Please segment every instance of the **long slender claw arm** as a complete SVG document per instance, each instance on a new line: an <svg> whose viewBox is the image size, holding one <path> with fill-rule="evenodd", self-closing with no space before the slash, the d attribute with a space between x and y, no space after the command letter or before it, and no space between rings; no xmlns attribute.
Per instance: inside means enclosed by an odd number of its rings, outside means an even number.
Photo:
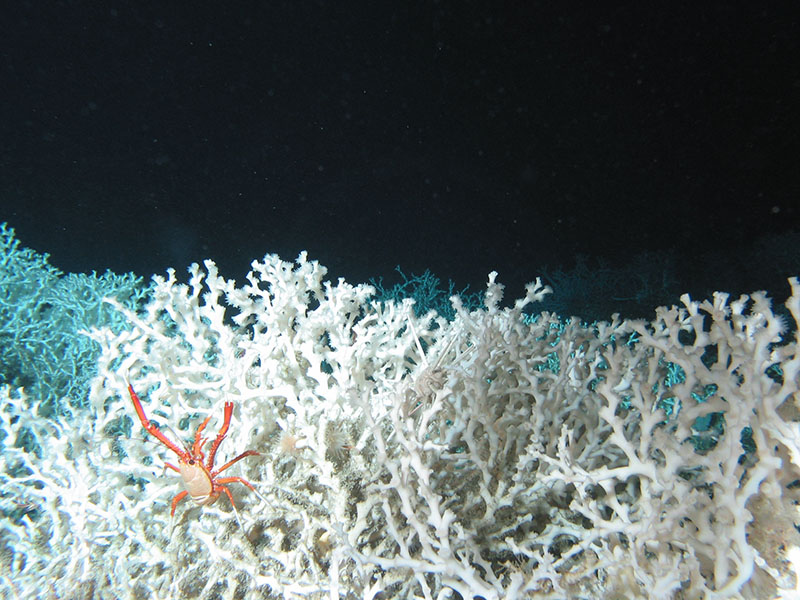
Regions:
<svg viewBox="0 0 800 600"><path fill-rule="evenodd" d="M129 382L128 389L130 395L140 422L147 432L155 437L183 460L188 460L190 457L188 453L176 445L159 430L159 428L148 420L142 406L139 398Z"/></svg>
<svg viewBox="0 0 800 600"><path fill-rule="evenodd" d="M209 415L198 427L197 431L196 431L194 443L192 447L192 454L195 458L199 456L201 464L205 456L201 448L206 443L207 438L201 436L201 435L211 418Z"/></svg>
<svg viewBox="0 0 800 600"><path fill-rule="evenodd" d="M209 451L208 459L206 465L209 471L213 469L214 462L216 453L221 443L225 437L229 428L233 410L233 402L226 402L224 406L224 421Z"/></svg>

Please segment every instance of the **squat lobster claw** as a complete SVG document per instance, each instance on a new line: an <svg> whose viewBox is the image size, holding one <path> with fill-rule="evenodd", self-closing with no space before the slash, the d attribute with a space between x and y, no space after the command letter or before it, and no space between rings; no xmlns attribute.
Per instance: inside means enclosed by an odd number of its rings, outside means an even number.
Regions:
<svg viewBox="0 0 800 600"><path fill-rule="evenodd" d="M178 456L178 467L166 462L167 467L179 473L182 477L185 489L174 497L171 504L171 515L173 517L178 503L188 495L199 505L211 505L224 491L235 511L235 505L232 494L225 484L236 482L242 483L258 495L258 493L251 483L240 477L216 477L221 473L243 458L261 454L253 450L247 450L217 469L214 469L215 455L229 428L233 410L233 402L226 402L224 406L224 421L210 449L207 460L202 449L207 439L201 435L212 416L208 417L198 426L191 449L181 449L161 432L158 427L147 419L139 398L129 383L128 390L138 417L143 427L153 436Z"/></svg>

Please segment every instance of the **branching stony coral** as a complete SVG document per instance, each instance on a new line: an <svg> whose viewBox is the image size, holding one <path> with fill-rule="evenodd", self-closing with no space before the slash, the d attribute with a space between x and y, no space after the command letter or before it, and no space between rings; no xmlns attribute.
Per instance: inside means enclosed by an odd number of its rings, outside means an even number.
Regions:
<svg viewBox="0 0 800 600"><path fill-rule="evenodd" d="M293 265L270 255L255 264L244 285L221 278L212 262L192 267L188 284L179 283L173 271L155 280L151 301L140 314L109 301L131 324L131 330L96 329L89 334L103 348L85 417L61 424L42 422L30 412L38 400L4 387L0 415L4 520L0 522L4 593L33 598L42 578L53 584L48 597L145 598L598 598L788 598L797 592L796 480L800 480L797 337L790 338L763 293L732 300L720 293L704 303L682 298L682 306L659 310L652 322L614 320L589 327L548 313L529 323L522 314L548 291L537 283L508 308L501 307L502 287L490 276L483 310L469 310L454 298L452 322L434 315L415 316L409 303L370 303L371 288L324 280L325 269L302 254ZM179 481L164 473L165 451L142 437L110 436L111 425L134 414L124 391L128 377L141 394L149 415L185 436L226 401L234 402L230 453L253 447L268 457L236 472L253 483L262 495L238 495L243 532L227 506L190 507L171 522L168 507ZM800 321L800 285L793 279L789 310ZM23 431L40 446L40 457L18 445ZM698 443L710 414L724 425ZM432 364L437 368L435 382L419 384ZM13 513L14 501L36 509Z"/></svg>

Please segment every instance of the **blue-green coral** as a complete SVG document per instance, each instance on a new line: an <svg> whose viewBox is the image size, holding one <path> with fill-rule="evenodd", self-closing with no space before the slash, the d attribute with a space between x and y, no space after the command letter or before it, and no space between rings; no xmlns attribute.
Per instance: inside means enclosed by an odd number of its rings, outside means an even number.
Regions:
<svg viewBox="0 0 800 600"><path fill-rule="evenodd" d="M441 280L428 270L421 275L412 274L408 277L397 265L396 270L403 279L403 283L397 283L388 288L383 286L383 278L371 279L370 283L376 290L373 301L378 303L389 301L400 303L403 299L412 298L415 302L413 309L415 315L420 317L432 310L449 321L453 320L455 316L455 311L450 301L451 296L457 295L461 297L462 302L468 309L483 308L483 292L472 292L468 286L458 291L454 282L449 281L446 289L441 284Z"/></svg>
<svg viewBox="0 0 800 600"><path fill-rule="evenodd" d="M147 289L140 278L131 273L120 275L108 271L102 275L75 273L65 274L48 263L49 256L21 246L12 228L3 223L0 227L0 349L2 356L0 367L0 382L25 388L28 396L42 399L44 410L50 415L63 412L68 407L85 404L89 382L94 375L98 350L94 342L81 333L95 327L111 327L115 332L126 326L124 320L108 305L103 303L103 297L113 297L134 310L146 295Z"/></svg>

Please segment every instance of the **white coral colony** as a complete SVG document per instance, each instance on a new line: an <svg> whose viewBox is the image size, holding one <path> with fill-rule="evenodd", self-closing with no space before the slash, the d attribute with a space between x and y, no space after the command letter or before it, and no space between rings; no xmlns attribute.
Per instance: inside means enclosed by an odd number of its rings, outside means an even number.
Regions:
<svg viewBox="0 0 800 600"><path fill-rule="evenodd" d="M0 585L3 597L32 598L46 581L52 598L458 598L796 598L799 536L795 528L800 461L797 334L788 330L763 293L732 300L722 293L702 303L683 296L680 306L658 309L652 322L614 320L589 326L552 315L524 316L549 291L537 281L509 308L501 308L502 287L490 276L484 310L468 310L454 297L455 318L415 317L408 303L372 303L370 287L324 281L325 269L302 254L293 265L273 255L255 263L243 285L221 278L213 262L191 267L189 284L179 283L174 272L156 278L148 307L138 315L114 303L133 326L128 331L95 330L88 334L103 348L87 408L74 419L57 423L36 417L37 398L2 388L2 558ZM178 427L180 438L226 402L235 403L231 447L251 448L265 455L260 461L238 463L235 469L262 493L237 497L242 529L228 504L186 506L169 529L174 480L164 476L165 449L124 428L131 401L125 397L127 379L158 408L148 417ZM788 310L800 322L800 284L792 278Z"/></svg>

